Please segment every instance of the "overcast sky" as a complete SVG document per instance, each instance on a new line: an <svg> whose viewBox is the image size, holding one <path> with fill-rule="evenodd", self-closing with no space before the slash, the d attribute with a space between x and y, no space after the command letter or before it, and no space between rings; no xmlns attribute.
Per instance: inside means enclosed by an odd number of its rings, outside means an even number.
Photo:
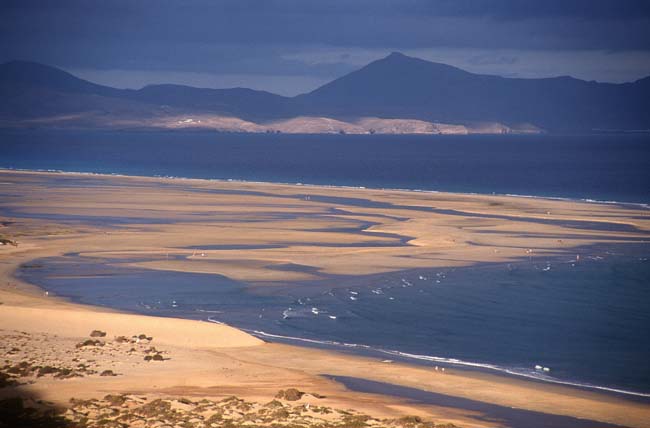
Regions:
<svg viewBox="0 0 650 428"><path fill-rule="evenodd" d="M117 0L113 1L77 0L1 0L0 5L0 63L14 59L33 60L60 67L90 80L119 87L140 87L150 83L179 83L207 87L244 86L289 95L305 92L394 51L457 66L472 72L522 77L569 75L583 79L615 82L632 81L650 74L650 0L378 0Z"/></svg>

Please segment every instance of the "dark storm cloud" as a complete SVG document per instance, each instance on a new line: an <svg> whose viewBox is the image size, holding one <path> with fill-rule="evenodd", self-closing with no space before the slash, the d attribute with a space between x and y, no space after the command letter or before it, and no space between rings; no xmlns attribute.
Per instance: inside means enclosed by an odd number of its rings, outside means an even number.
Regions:
<svg viewBox="0 0 650 428"><path fill-rule="evenodd" d="M1 32L4 37L21 36L27 41L54 34L56 39L71 41L81 38L109 42L190 42L278 44L317 43L333 45L373 46L389 44L400 46L429 45L439 43L479 47L556 47L557 34L571 36L564 47L609 48L626 49L650 46L649 32L647 24L650 13L650 2L631 0L493 0L489 1L447 0L430 1L414 0L230 0L224 1L118 0L107 2L72 0L50 2L24 0L4 2ZM535 36L519 38L514 35Z"/></svg>
<svg viewBox="0 0 650 428"><path fill-rule="evenodd" d="M642 15L650 15L650 4L643 0L626 0L614 1L592 0L552 0L536 1L498 0L482 1L460 0L427 1L419 0L405 0L401 3L404 10L441 16L487 16L500 19L537 19L547 17L560 18L558 17L603 20L636 18Z"/></svg>
<svg viewBox="0 0 650 428"><path fill-rule="evenodd" d="M319 0L228 0L224 1L120 0L109 1L65 0L54 1L6 0L0 4L0 62L16 58L35 60L70 68L85 69L161 70L197 72L319 76L332 76L352 70L357 64L343 53L338 59L303 61L301 53L329 48L364 51L435 49L480 49L485 62L517 63L517 55L489 52L507 49L521 52L548 51L596 50L613 52L650 51L650 2L631 0L489 0ZM558 64L558 74L562 74L562 64Z"/></svg>

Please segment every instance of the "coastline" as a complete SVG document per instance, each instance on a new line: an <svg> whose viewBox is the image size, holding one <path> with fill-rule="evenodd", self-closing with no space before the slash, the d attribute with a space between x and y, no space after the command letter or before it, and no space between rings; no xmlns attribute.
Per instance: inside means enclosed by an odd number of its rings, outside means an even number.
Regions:
<svg viewBox="0 0 650 428"><path fill-rule="evenodd" d="M490 196L555 201L602 204L610 204L625 207L633 207L650 209L650 202L632 202L586 198L575 198L546 195L534 195L507 193L496 193L458 192L442 190L360 186L339 185L296 182L268 181L263 181L229 178L197 178L180 176L158 175L134 175L118 173L109 173L74 171L54 169L31 169L0 167L0 171L15 172L72 175L103 177L107 178L114 177L144 179L153 179L191 181L225 183L233 183L288 186L298 186L307 188L326 189L361 190L371 190L395 192L408 192L428 194L447 194L461 196Z"/></svg>
<svg viewBox="0 0 650 428"><path fill-rule="evenodd" d="M252 378L234 367L229 374L238 380L227 387L207 393L222 397L228 391L255 390L247 398L269 400L279 388L278 379L284 379L282 386L294 385L316 387L336 399L325 399L333 406L357 406L382 415L394 415L408 410L462 424L467 422L459 412L409 405L394 398L384 398L377 404L370 404L363 394L346 391L338 384L320 377L323 373L364 378L407 386L478 399L482 401L639 427L650 415L648 406L615 397L553 385L544 385L487 374L452 370L442 376L426 368L400 363L387 364L377 359L276 344L264 344L230 327L167 318L168 327L160 327L161 320L140 315L119 314L102 309L85 307L44 296L33 287L16 280L13 273L19 265L39 257L80 249L88 256L126 256L123 249L138 241L133 253L161 254L165 253L164 242L172 237L186 244L201 226L190 224L176 230L174 223L154 226L171 231L154 239L150 235L161 232L149 226L136 224L131 231L117 230L96 225L59 223L27 216L9 220L24 222L18 247L0 249L4 263L1 270L0 313L3 327L79 339L92 328L112 329L109 334L136 334L136 328L157 331L154 339L171 350L175 373L160 369L170 379L152 390L143 380L153 368L132 367L133 373L113 379L51 380L41 391L48 397L65 382L71 383L61 394L93 396L99 390L132 390L136 388L158 394L160 390L177 391L179 384L187 385L179 390L199 394L229 378L208 369L216 357L230 365L245 364L256 374ZM585 221L576 206L585 203L499 196L415 192L259 183L89 174L109 201L116 189L106 189L107 180L117 180L138 184L139 189L160 182L182 183L186 185L258 191L284 198L303 187L313 193L363 197L376 202L398 201L405 206L429 206L432 195L457 206L464 213L490 214L489 202L505 204L510 218L545 220L550 209L564 221ZM467 238L451 224L438 223L436 237L422 232L431 225L423 218L412 218L413 225L404 226L389 221L371 226L371 231L411 237L409 251L422 250L422 260L408 261L407 265L430 264L423 247L457 256L470 250L468 244L456 249ZM638 232L598 232L602 236L613 237L630 234L647 238L650 222L645 212L632 213L615 205L602 204L603 223L632 224ZM522 256L522 249L506 250L504 245L518 240L501 238L490 243L489 251L473 247L471 255L453 262L463 266L485 259L504 260ZM219 267L218 271L226 271L234 276L260 282L276 281L288 272L268 278L269 272L258 273L259 266ZM568 252L573 244L595 242L586 232L583 237L559 245L550 238L527 242L539 245L539 253ZM380 250L369 259L360 251L349 252L348 257L356 257L355 263L370 261L368 271L377 271L386 262L397 267L387 250ZM77 207L79 201L73 191L54 198L54 211L65 212ZM322 247L310 257L323 259L322 269L337 272L341 260ZM1 170L4 179L28 181L55 174ZM159 262L135 264L152 269L188 270L192 261L170 266ZM351 218L379 220L377 209L369 207L352 214ZM254 215L261 216L269 197L256 195L260 208L243 203ZM531 221L523 225L538 231L557 231L558 226ZM202 370L191 368L184 359L201 351ZM102 212L102 204L88 199L84 210ZM157 208L169 209L169 197L160 201L149 201ZM306 200L299 209L314 212L321 208ZM333 236L333 242L354 242L355 236ZM225 197L227 202L241 204L242 193ZM363 240L377 243L390 241L391 237L379 236ZM35 208L37 196L35 191L25 206ZM233 260L244 255L245 251L232 250ZM254 256L268 259L268 252L260 250ZM189 270L210 271L206 266L197 265ZM208 334L218 336L217 343L205 340ZM255 241L277 238L256 234ZM34 190L42 192L37 183L26 183ZM57 327L53 320L65 320L69 323ZM125 212L134 211L119 198ZM340 225L318 218L325 226ZM137 200L136 195L121 194L126 199ZM184 192L172 188L174 198ZM73 178L84 174L62 173ZM39 311L53 315L36 317ZM117 242L110 235L117 235L123 243ZM491 250L502 244L498 253ZM176 214L182 220L188 215ZM166 335L172 329L179 333ZM427 218L435 215L425 211ZM142 238L151 239L143 245ZM224 345L239 345L232 349Z"/></svg>
<svg viewBox="0 0 650 428"><path fill-rule="evenodd" d="M541 384L551 384L562 385L584 391L593 391L610 395L614 397L627 397L643 402L650 403L650 393L646 393L615 388L547 377L543 378L492 364L460 360L455 358L415 354L389 349L377 348L362 344L351 344L336 342L321 341L313 339L283 336L257 331L242 329L244 331L263 340L264 338L285 340L287 344L292 345L296 343L306 343L307 347L313 346L317 349L327 349L353 352L358 350L367 351L372 358L380 358L373 355L382 355L393 358L406 364L423 365L430 368L436 366L444 367L464 372L475 371L479 373L493 373L498 376L514 379L520 379ZM215 324L224 324L219 322Z"/></svg>
<svg viewBox="0 0 650 428"><path fill-rule="evenodd" d="M493 362L454 358L453 353L441 356L401 350L380 345L321 339L316 337L290 336L258 326L254 327L227 319L216 320L224 315L222 310L212 310L194 309L198 315L187 310L175 313L173 311L153 308L139 300L138 304L129 308L107 303L92 302L93 298L86 294L82 297L66 292L61 293L46 284L41 273L34 275L31 268L21 270L20 279L36 285L42 292L48 289L48 295L76 304L93 307L100 307L104 310L130 314L159 317L169 317L206 322L234 327L264 341L299 346L305 346L323 350L329 350L380 359L391 358L395 361L419 365L431 368L437 366L467 371L476 371L516 379L523 379L546 384L555 384L573 387L586 391L598 391L615 397L621 395L650 403L650 393L603 384L594 384L586 380L572 379L550 376L539 370L532 371L526 366L504 366ZM573 264L562 255L552 256L547 255L539 258L533 257L509 263L481 263L454 270L473 269L517 269L532 264L540 263L544 265L548 263L554 266ZM46 276L58 277L56 270L50 271L48 258L34 260L31 264L42 265ZM607 245L600 251L625 251L626 246L636 244L623 244L622 248ZM100 275L121 276L120 269L114 270L109 269ZM84 278L86 274L81 273L69 275L69 279L76 280ZM582 254L593 254L594 248L576 249ZM182 278L175 277L177 282L182 283ZM307 307L318 304L312 301ZM586 256L597 260L598 256ZM83 260L79 258L78 263L84 264ZM137 290L137 284L132 283L133 287ZM319 304L317 311L323 311ZM265 307L267 314L271 307ZM67 278L64 268L62 274ZM271 317L268 322L274 322ZM288 292L283 289L281 293Z"/></svg>

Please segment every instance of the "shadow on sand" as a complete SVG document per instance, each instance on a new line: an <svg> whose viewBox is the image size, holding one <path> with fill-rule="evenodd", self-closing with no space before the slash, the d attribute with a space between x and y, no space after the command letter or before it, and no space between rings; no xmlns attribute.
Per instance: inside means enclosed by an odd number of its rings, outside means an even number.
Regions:
<svg viewBox="0 0 650 428"><path fill-rule="evenodd" d="M590 420L514 408L487 403L464 398L435 393L413 388L352 377L325 375L329 378L342 384L348 389L359 392L386 395L402 398L414 403L462 409L468 411L467 417L476 419L477 421L494 423L511 428L609 428L622 426ZM474 411L483 416L475 416Z"/></svg>

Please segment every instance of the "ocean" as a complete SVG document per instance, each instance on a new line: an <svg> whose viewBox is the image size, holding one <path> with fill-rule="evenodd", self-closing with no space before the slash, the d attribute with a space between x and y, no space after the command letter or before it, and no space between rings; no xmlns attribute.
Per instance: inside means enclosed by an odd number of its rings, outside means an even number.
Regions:
<svg viewBox="0 0 650 428"><path fill-rule="evenodd" d="M203 132L107 132L69 131L20 131L0 130L0 168L55 170L139 175L317 184L360 187L415 189L470 193L509 194L642 203L650 203L650 135L595 135L585 136L505 135L501 136L331 135L222 134Z"/></svg>
<svg viewBox="0 0 650 428"><path fill-rule="evenodd" d="M75 254L34 261L20 269L19 276L50 291L77 301L153 315L173 316L227 323L269 340L317 346L373 355L381 358L481 370L643 397L650 397L650 288L650 244L640 242L579 248L580 262L571 257L532 258L509 264L482 264L466 268L424 269L366 276L338 276L308 283L298 282L272 288L254 287L221 276L136 269L118 263L87 259ZM138 175L296 183L549 197L650 204L650 135L547 136L357 136L245 135L192 132L163 132L0 131L0 167ZM106 217L104 223L120 225L130 220Z"/></svg>

